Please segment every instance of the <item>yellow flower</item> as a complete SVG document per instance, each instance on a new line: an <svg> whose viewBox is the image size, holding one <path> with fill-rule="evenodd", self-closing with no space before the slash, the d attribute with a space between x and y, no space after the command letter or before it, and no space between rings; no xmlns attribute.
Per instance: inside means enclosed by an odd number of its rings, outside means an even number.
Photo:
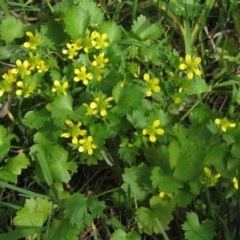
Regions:
<svg viewBox="0 0 240 240"><path fill-rule="evenodd" d="M68 82L65 82L61 85L59 81L60 80L55 80L54 83L54 87L52 88L52 92L60 92L64 94L65 95L67 95L66 89L68 88Z"/></svg>
<svg viewBox="0 0 240 240"><path fill-rule="evenodd" d="M96 49L105 48L103 47L108 47L109 45L109 43L104 40L107 38L107 34L105 33L101 35L101 34L96 31L93 31L91 35L91 39L94 39L92 40L92 44Z"/></svg>
<svg viewBox="0 0 240 240"><path fill-rule="evenodd" d="M95 60L92 62L93 66L98 66L100 68L104 68L105 66L105 62L106 64L109 60L108 58L104 58L104 52L100 53L98 56L94 55L94 58Z"/></svg>
<svg viewBox="0 0 240 240"><path fill-rule="evenodd" d="M5 81L1 81L0 84L0 97L6 92L10 92L12 89L12 83L8 81L4 80Z"/></svg>
<svg viewBox="0 0 240 240"><path fill-rule="evenodd" d="M29 70L32 70L37 69L39 73L44 72L45 72L49 69L48 68L45 63L44 61L39 58L39 54L37 52L35 56L32 52L29 52L29 63L30 67Z"/></svg>
<svg viewBox="0 0 240 240"><path fill-rule="evenodd" d="M113 97L111 97L105 98L105 95L100 93L98 97L94 99L95 104L96 103L98 111L99 111L101 116L104 117L107 115L107 108L111 108L113 106L108 103L113 100Z"/></svg>
<svg viewBox="0 0 240 240"><path fill-rule="evenodd" d="M221 126L221 130L224 132L226 132L228 127L232 128L236 127L236 123L233 123L229 122L229 121L226 117L222 119L215 119L215 124L219 125Z"/></svg>
<svg viewBox="0 0 240 240"><path fill-rule="evenodd" d="M192 59L190 55L188 53L185 58L185 63L180 64L179 68L182 70L186 70L187 71L187 75L188 79L192 79L195 73L198 77L199 76L202 74L198 67L198 63L199 65L201 61L201 59L202 58L198 57L193 60Z"/></svg>
<svg viewBox="0 0 240 240"><path fill-rule="evenodd" d="M78 76L74 77L74 81L78 82L79 81L82 80L84 85L88 85L90 79L91 80L93 77L92 73L86 73L86 68L87 67L83 66L79 69L75 69L74 72L74 73Z"/></svg>
<svg viewBox="0 0 240 240"><path fill-rule="evenodd" d="M211 170L207 167L204 167L204 171L205 175L204 180L205 181L201 182L209 187L212 187L216 185L218 181L218 180L221 176L221 174L220 173L213 175Z"/></svg>
<svg viewBox="0 0 240 240"><path fill-rule="evenodd" d="M81 130L80 127L82 124L82 122L78 121L77 124L75 124L70 120L66 120L65 122L68 127L69 127L68 131L62 134L61 137L68 138L72 137L72 143L74 144L78 144L78 138L79 136L83 136L87 134L87 130Z"/></svg>
<svg viewBox="0 0 240 240"><path fill-rule="evenodd" d="M85 138L80 140L79 141L80 146L78 150L80 151L78 152L86 152L89 154L87 155L92 155L93 153L93 149L96 149L97 147L98 146L92 143L93 141L93 137L91 136L89 136Z"/></svg>
<svg viewBox="0 0 240 240"><path fill-rule="evenodd" d="M87 111L85 115L87 116L96 115L98 112L97 108L97 104L95 102L91 102L89 105L85 103L82 105L86 107Z"/></svg>
<svg viewBox="0 0 240 240"><path fill-rule="evenodd" d="M148 87L146 92L146 96L148 96L148 97L152 95L152 91L155 92L160 92L161 89L159 85L158 85L160 80L157 78L150 79L150 75L147 73L145 73L143 77L145 82L146 82Z"/></svg>
<svg viewBox="0 0 240 240"><path fill-rule="evenodd" d="M23 77L27 76L31 74L31 72L29 68L30 66L29 61L25 60L22 62L19 60L17 60L16 63L17 68L13 68L12 71L14 74L18 74L16 73L20 74L21 78L25 78Z"/></svg>
<svg viewBox="0 0 240 240"><path fill-rule="evenodd" d="M19 81L15 84L21 89L16 90L16 95L19 96L23 95L24 98L26 98L30 97L30 94L33 93L36 88L36 85L32 82L31 78L25 78L24 81Z"/></svg>
<svg viewBox="0 0 240 240"><path fill-rule="evenodd" d="M8 73L4 73L2 77L5 81L9 83L13 83L17 81L17 75L13 69L9 69L11 70L8 70Z"/></svg>
<svg viewBox="0 0 240 240"><path fill-rule="evenodd" d="M63 54L67 54L69 59L73 59L74 57L78 55L78 51L80 48L77 44L73 44L67 43L66 45L67 49L64 49L62 50Z"/></svg>
<svg viewBox="0 0 240 240"><path fill-rule="evenodd" d="M149 137L149 140L152 142L156 142L156 138L155 136L156 134L160 135L164 134L164 130L160 128L156 128L160 125L160 120L155 120L152 125L144 129L143 129L142 133L143 135L147 135L148 133Z"/></svg>
<svg viewBox="0 0 240 240"><path fill-rule="evenodd" d="M25 42L23 45L25 48L29 48L34 50L35 49L44 41L38 37L40 36L39 35L37 30L35 30L35 34L34 36L31 32L27 31L29 32L26 32L26 34L29 38L29 42Z"/></svg>
<svg viewBox="0 0 240 240"><path fill-rule="evenodd" d="M235 176L232 181L233 181L234 185L234 188L237 189L238 189L238 180Z"/></svg>

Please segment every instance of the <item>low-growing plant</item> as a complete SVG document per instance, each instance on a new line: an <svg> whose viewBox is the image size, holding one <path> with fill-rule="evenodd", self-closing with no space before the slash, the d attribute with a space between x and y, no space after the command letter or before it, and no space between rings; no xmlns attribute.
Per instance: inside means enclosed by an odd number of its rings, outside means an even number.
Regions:
<svg viewBox="0 0 240 240"><path fill-rule="evenodd" d="M113 15L107 3L84 0L63 0L53 5L46 1L51 13L43 16L41 21L26 25L21 19L11 15L9 9L11 2L1 2L5 15L1 23L1 73L0 90L1 112L0 140L1 230L0 239L108 239L162 239L208 240L213 239L238 239L240 220L238 181L240 164L239 83L238 69L239 57L225 48L227 43L218 39L215 48L206 47L207 38L214 44L214 39L205 28L210 12L217 8L218 1L196 1L180 2L148 1L149 5L154 8L158 18L154 21L142 14L137 15L138 1L121 5L119 0ZM131 25L118 24L122 11L127 10L133 8ZM235 14L233 25L238 17L237 2L232 1L230 10ZM179 44L174 43L174 37L167 34L168 23L173 34L178 34ZM139 9L146 3L139 1ZM203 46L202 50L198 49L199 44ZM216 67L217 72L209 67Z"/></svg>

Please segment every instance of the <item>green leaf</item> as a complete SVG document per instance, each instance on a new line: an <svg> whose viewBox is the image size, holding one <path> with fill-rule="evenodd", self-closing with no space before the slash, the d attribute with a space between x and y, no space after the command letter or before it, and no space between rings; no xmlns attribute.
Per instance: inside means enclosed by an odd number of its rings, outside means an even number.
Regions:
<svg viewBox="0 0 240 240"><path fill-rule="evenodd" d="M3 168L1 169L0 170L0 179L5 181L6 182L16 182L17 178L16 175L11 172L10 172L4 168Z"/></svg>
<svg viewBox="0 0 240 240"><path fill-rule="evenodd" d="M68 161L68 152L58 145L53 145L55 146L49 145L47 146L39 144L36 144L31 147L30 152L30 153L34 159L35 157L35 153L42 153L46 160L53 178L56 182L65 182L67 183L71 178L72 173L76 172L77 168L77 164L76 163L72 161Z"/></svg>
<svg viewBox="0 0 240 240"><path fill-rule="evenodd" d="M128 191L129 186L130 186L131 192L131 197L135 199L140 201L145 199L147 195L147 190L151 189L151 184L150 180L147 180L146 176L150 176L150 169L143 163L138 166L132 166L129 168L125 168L124 173L122 176L125 183L121 186L123 190L127 193Z"/></svg>
<svg viewBox="0 0 240 240"><path fill-rule="evenodd" d="M20 46L18 45L13 45L9 46L0 46L0 60L8 59L12 57L11 56L14 54L12 53L16 53L20 48Z"/></svg>
<svg viewBox="0 0 240 240"><path fill-rule="evenodd" d="M202 224L199 223L199 221L198 217L196 213L190 212L192 213L187 213L187 220L183 225L182 223L182 227L185 232L185 238L188 240L193 240L191 239L198 240L212 240L213 238L216 234L214 230L214 225L213 221L209 220L206 220L202 222Z"/></svg>
<svg viewBox="0 0 240 240"><path fill-rule="evenodd" d="M131 232L127 233L123 230L122 229L118 229L116 230L115 230L110 239L111 240L140 240L141 238L141 237L138 233L134 232Z"/></svg>
<svg viewBox="0 0 240 240"><path fill-rule="evenodd" d="M31 129L40 129L43 125L45 121L47 121L50 116L50 115L49 111L45 108L40 109L42 110L36 111L31 111L27 112L25 116L24 115L24 119L26 126L30 128Z"/></svg>
<svg viewBox="0 0 240 240"><path fill-rule="evenodd" d="M71 95L62 95L55 98L51 108L50 111L53 117L59 121L63 121L67 119L68 117L69 116L73 114L73 110L72 106L73 100Z"/></svg>
<svg viewBox="0 0 240 240"><path fill-rule="evenodd" d="M7 132L7 131L1 124L0 126L0 161L7 155L10 149L11 144L11 140L14 136L12 134L8 135Z"/></svg>
<svg viewBox="0 0 240 240"><path fill-rule="evenodd" d="M20 175L22 171L22 169L26 169L29 164L30 164L29 159L24 153L21 153L16 156L8 159L7 158L4 168L10 172L16 175Z"/></svg>
<svg viewBox="0 0 240 240"><path fill-rule="evenodd" d="M197 138L191 137L185 137L185 139L184 140L181 135L181 137L178 141L178 143L176 140L172 140L169 146L169 159L170 165L173 170L173 168L175 169L174 174L173 174L175 178L181 181L193 181L202 174L203 164L203 160L205 156L205 150L204 152L205 147L204 142Z"/></svg>
<svg viewBox="0 0 240 240"><path fill-rule="evenodd" d="M120 147L118 150L118 152L121 158L126 162L131 165L131 164L135 162L136 158L139 154L139 148L135 146L130 146L132 147L125 146L127 147Z"/></svg>
<svg viewBox="0 0 240 240"><path fill-rule="evenodd" d="M145 118L144 114L142 110L136 110L131 113L133 114L128 114L127 117L128 121L137 129L142 129L146 127L147 125L148 127L148 121L146 117Z"/></svg>
<svg viewBox="0 0 240 240"><path fill-rule="evenodd" d="M54 240L58 239L59 240L77 240L79 239L79 235L83 230L83 228L78 228L69 223L69 221L64 219L60 221L56 219L53 219L52 223L49 226L48 232L45 235L44 233L45 238L42 239Z"/></svg>
<svg viewBox="0 0 240 240"><path fill-rule="evenodd" d="M104 16L104 14L101 10L101 9L97 7L97 5L94 1L86 0L78 0L74 2L79 2L82 9L87 12L90 16L90 23L93 25L100 25L103 20Z"/></svg>
<svg viewBox="0 0 240 240"><path fill-rule="evenodd" d="M122 32L120 28L116 23L112 21L107 21L109 22L104 22L102 23L99 31L103 34L104 33L106 33L108 38L109 43L111 46L111 44L120 40L122 36Z"/></svg>
<svg viewBox="0 0 240 240"><path fill-rule="evenodd" d="M142 54L147 58L147 62L150 62L158 66L162 64L162 61L160 55L162 53L160 53L158 44L153 44L149 46L144 46L142 49Z"/></svg>
<svg viewBox="0 0 240 240"><path fill-rule="evenodd" d="M139 103L141 102L144 97L145 93L145 90L141 86L131 83L126 82L122 88L121 83L117 84L114 88L112 94L114 99L117 104L112 110L112 111L117 113L118 115L122 116L139 107ZM133 91L134 89L134 93L133 95Z"/></svg>
<svg viewBox="0 0 240 240"><path fill-rule="evenodd" d="M13 220L13 224L16 226L21 226L28 227L32 226L37 227L41 227L48 218L51 212L52 212L53 206L52 202L48 201L47 199L39 198L33 199L35 198L29 198L31 199L26 199L25 205L22 209L18 211L16 216Z"/></svg>
<svg viewBox="0 0 240 240"><path fill-rule="evenodd" d="M206 166L214 166L217 172L222 173L226 170L226 164L225 157L228 151L226 144L220 143L216 144L218 145L212 146L212 147L207 149L205 161ZM237 156L239 156L238 154Z"/></svg>
<svg viewBox="0 0 240 240"><path fill-rule="evenodd" d="M136 218L138 222L138 227L146 233L150 235L154 233L158 234L160 231L156 219L160 222L164 229L167 230L169 222L173 219L172 212L175 206L170 203L171 202L166 201L158 196L153 196L150 200L150 209L145 207L141 207L137 209L136 214Z"/></svg>
<svg viewBox="0 0 240 240"><path fill-rule="evenodd" d="M195 94L199 96L203 93L209 92L209 88L207 84L202 78L198 77L197 76L189 88L187 92L189 93L187 94Z"/></svg>
<svg viewBox="0 0 240 240"><path fill-rule="evenodd" d="M64 218L66 219L70 219L70 223L79 227L83 226L90 226L94 218L100 216L105 207L105 205L103 202L99 201L94 197L90 196L91 197L87 198L83 195L79 193L75 193L68 199L66 203L66 207L64 211Z"/></svg>
<svg viewBox="0 0 240 240"><path fill-rule="evenodd" d="M23 28L24 30L24 27L21 21L21 20L14 18L16 17L11 16L9 17L7 17L3 20L2 21L0 28L1 37L7 42L5 43L11 43L14 39L23 37L24 33Z"/></svg>
<svg viewBox="0 0 240 240"><path fill-rule="evenodd" d="M154 167L154 169L152 171L151 177L150 177L152 181L152 186L155 188L167 193L177 193L179 188L182 188L182 183L176 180L173 176L172 172L167 172L163 171L160 167Z"/></svg>
<svg viewBox="0 0 240 240"><path fill-rule="evenodd" d="M159 25L155 24L151 24L149 19L142 15L141 15L136 19L138 20L133 22L132 30L135 35L142 40L153 40L159 37L162 33L162 29Z"/></svg>
<svg viewBox="0 0 240 240"><path fill-rule="evenodd" d="M75 6L69 8L65 11L63 19L65 24L65 29L68 35L69 34L73 39L79 37L83 34L84 34L90 22L90 17L89 13L79 6Z"/></svg>

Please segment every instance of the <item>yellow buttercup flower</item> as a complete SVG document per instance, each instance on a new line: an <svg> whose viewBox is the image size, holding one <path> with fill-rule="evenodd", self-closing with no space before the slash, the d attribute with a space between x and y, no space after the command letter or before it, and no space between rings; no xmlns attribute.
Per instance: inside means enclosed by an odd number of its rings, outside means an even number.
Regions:
<svg viewBox="0 0 240 240"><path fill-rule="evenodd" d="M212 175L212 171L207 167L204 167L204 171L205 175L204 180L202 183L209 187L212 187L216 185L218 181L218 180L221 176L221 174L219 173L214 175L213 173Z"/></svg>
<svg viewBox="0 0 240 240"><path fill-rule="evenodd" d="M233 181L234 185L234 188L237 189L238 189L238 180L235 176L232 181Z"/></svg>
<svg viewBox="0 0 240 240"><path fill-rule="evenodd" d="M26 48L29 48L35 50L37 47L38 46L41 44L42 44L43 40L39 37L38 31L36 29L35 34L34 36L33 33L28 31L27 33L26 31L26 34L29 38L29 42L26 42L22 45Z"/></svg>
<svg viewBox="0 0 240 240"><path fill-rule="evenodd" d="M221 126L221 130L224 132L226 132L228 127L232 128L236 127L236 123L233 123L229 122L229 121L226 117L222 119L215 119L215 124L219 125Z"/></svg>
<svg viewBox="0 0 240 240"><path fill-rule="evenodd" d="M91 35L91 39L93 39L91 43L92 43L92 44L96 49L105 48L103 47L108 47L109 45L109 43L104 40L107 38L107 34L105 33L101 35L101 34L96 31L93 31Z"/></svg>
<svg viewBox="0 0 240 240"><path fill-rule="evenodd" d="M152 142L156 142L156 138L155 134L160 135L164 134L164 130L162 128L158 128L160 125L160 120L155 120L153 123L153 124L146 128L142 130L142 134L145 135L149 135L149 140Z"/></svg>
<svg viewBox="0 0 240 240"><path fill-rule="evenodd" d="M13 68L12 71L12 73L17 74L19 74L21 77L22 78L31 74L31 70L29 69L30 65L28 60L24 60L23 62L19 60L17 60L16 63L17 68Z"/></svg>
<svg viewBox="0 0 240 240"><path fill-rule="evenodd" d="M90 79L91 80L93 77L92 73L88 73L86 72L87 70L85 66L83 66L79 69L75 69L74 72L74 73L78 76L74 77L74 81L77 82L81 80L82 81L84 85L88 85Z"/></svg>
<svg viewBox="0 0 240 240"><path fill-rule="evenodd" d="M10 92L12 89L12 83L5 80L4 81L0 81L0 98L6 91L7 93Z"/></svg>
<svg viewBox="0 0 240 240"><path fill-rule="evenodd" d="M55 80L54 83L54 87L52 88L52 92L59 92L65 94L63 95L67 95L66 89L68 88L68 82L65 82L61 85L59 81L60 80Z"/></svg>
<svg viewBox="0 0 240 240"><path fill-rule="evenodd" d="M195 73L198 77L199 76L203 73L199 70L198 65L199 63L200 65L201 59L202 58L198 57L193 60L189 54L187 54L185 58L185 63L181 63L179 67L181 70L185 70L187 71L187 75L188 79L192 79Z"/></svg>
<svg viewBox="0 0 240 240"><path fill-rule="evenodd" d="M62 52L63 54L67 54L69 59L73 59L74 57L78 55L78 51L80 48L78 45L73 43L74 44L67 43L66 45L67 49L63 49Z"/></svg>
<svg viewBox="0 0 240 240"><path fill-rule="evenodd" d="M85 138L80 140L79 141L80 146L78 150L80 151L78 152L86 152L89 154L87 155L91 155L93 154L93 150L97 148L97 145L96 145L92 143L93 141L93 137L91 136L89 136Z"/></svg>
<svg viewBox="0 0 240 240"><path fill-rule="evenodd" d="M100 68L104 68L106 63L110 61L109 60L108 58L104 58L104 52L100 53L98 56L94 55L94 58L95 60L92 62L93 66L98 66Z"/></svg>
<svg viewBox="0 0 240 240"><path fill-rule="evenodd" d="M17 81L17 75L16 71L12 70L14 69L9 69L11 70L8 70L8 72L3 74L2 78L7 82L9 83L13 83Z"/></svg>
<svg viewBox="0 0 240 240"><path fill-rule="evenodd" d="M145 73L143 77L145 82L146 82L148 87L146 92L146 96L148 96L148 97L152 95L152 92L160 92L161 89L159 85L158 85L160 80L157 78L150 79L150 75L147 73Z"/></svg>
<svg viewBox="0 0 240 240"><path fill-rule="evenodd" d="M72 137L72 143L74 144L78 144L78 137L81 136L85 136L87 134L87 130L84 130L80 129L80 127L82 124L82 122L78 121L77 124L75 124L70 120L66 120L65 122L68 127L69 127L67 132L66 132L61 135L61 137L68 138Z"/></svg>
<svg viewBox="0 0 240 240"><path fill-rule="evenodd" d="M84 102L83 107L84 105L87 111L85 115L88 116L96 115L98 112L97 108L97 104L95 102L91 102L89 105L85 103Z"/></svg>
<svg viewBox="0 0 240 240"><path fill-rule="evenodd" d="M106 97L104 95L100 95L100 96L94 99L95 102L97 106L98 111L99 111L101 116L104 117L107 115L107 108L111 108L113 106L108 103L113 100L113 97L104 98Z"/></svg>

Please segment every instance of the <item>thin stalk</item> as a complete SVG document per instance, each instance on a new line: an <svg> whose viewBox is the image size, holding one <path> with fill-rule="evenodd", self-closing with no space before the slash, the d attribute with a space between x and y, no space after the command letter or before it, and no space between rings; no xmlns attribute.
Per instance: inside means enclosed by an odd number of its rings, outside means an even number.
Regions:
<svg viewBox="0 0 240 240"><path fill-rule="evenodd" d="M109 193L111 193L119 190L120 189L122 188L118 187L116 188L114 188L100 193L95 196L97 197L101 197L99 196L105 195Z"/></svg>
<svg viewBox="0 0 240 240"><path fill-rule="evenodd" d="M212 206L212 204L210 198L209 190L206 186L205 189L206 194L207 198L207 201L209 206L210 212L211 215L213 220L214 220L215 223L216 221L216 220Z"/></svg>

